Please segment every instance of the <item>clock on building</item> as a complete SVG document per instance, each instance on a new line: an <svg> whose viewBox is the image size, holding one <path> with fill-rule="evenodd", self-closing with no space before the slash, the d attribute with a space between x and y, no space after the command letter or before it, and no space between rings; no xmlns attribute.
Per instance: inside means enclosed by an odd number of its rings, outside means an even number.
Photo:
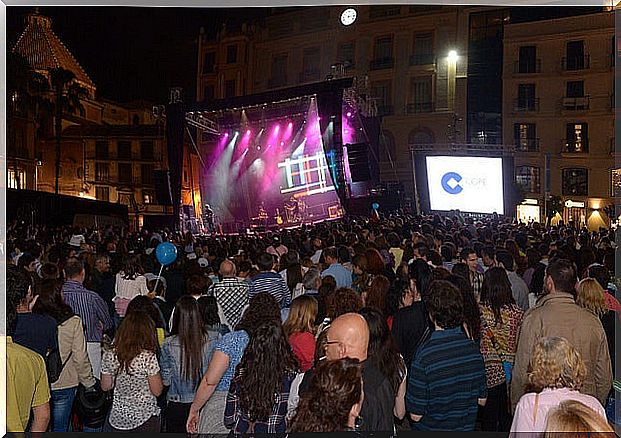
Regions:
<svg viewBox="0 0 621 438"><path fill-rule="evenodd" d="M357 17L357 11L353 8L347 8L341 13L340 20L343 25L348 26L354 23Z"/></svg>

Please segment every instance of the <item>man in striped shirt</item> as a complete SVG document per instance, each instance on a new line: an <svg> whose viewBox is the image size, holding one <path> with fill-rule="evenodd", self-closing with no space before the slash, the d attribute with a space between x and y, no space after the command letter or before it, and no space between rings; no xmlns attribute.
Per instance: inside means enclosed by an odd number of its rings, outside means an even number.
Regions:
<svg viewBox="0 0 621 438"><path fill-rule="evenodd" d="M426 303L430 317L435 325L435 330L417 351L411 365L406 400L407 409L413 421L412 429L424 431L474 431L479 405L485 406L487 394L485 365L477 344L466 336L462 328L463 320L463 300L458 288L446 281L435 281L430 286Z"/></svg>
<svg viewBox="0 0 621 438"><path fill-rule="evenodd" d="M87 345L87 351L92 367L93 373L96 378L100 378L101 364L101 343L103 339L103 332L112 328L113 326L108 307L102 298L95 292L86 289L83 285L85 277L85 271L83 262L76 258L69 258L64 268L66 281L63 286L63 296L65 301L82 320L84 326Z"/></svg>
<svg viewBox="0 0 621 438"><path fill-rule="evenodd" d="M262 253L257 260L257 266L261 272L251 280L249 290L249 299L258 294L264 292L270 293L280 305L281 309L290 307L291 301L291 293L286 283L280 274L273 271L275 263L274 258L270 253Z"/></svg>

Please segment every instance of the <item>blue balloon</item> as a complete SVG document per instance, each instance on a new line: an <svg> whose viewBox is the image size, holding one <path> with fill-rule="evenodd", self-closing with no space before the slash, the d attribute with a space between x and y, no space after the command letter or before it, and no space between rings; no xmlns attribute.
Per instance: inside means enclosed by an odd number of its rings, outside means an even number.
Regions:
<svg viewBox="0 0 621 438"><path fill-rule="evenodd" d="M164 242L159 244L156 248L156 257L160 264L166 266L172 263L176 260L177 256L177 250L176 246L169 242Z"/></svg>
<svg viewBox="0 0 621 438"><path fill-rule="evenodd" d="M376 202L375 201L372 205L372 208L375 210L379 209L379 204Z"/></svg>

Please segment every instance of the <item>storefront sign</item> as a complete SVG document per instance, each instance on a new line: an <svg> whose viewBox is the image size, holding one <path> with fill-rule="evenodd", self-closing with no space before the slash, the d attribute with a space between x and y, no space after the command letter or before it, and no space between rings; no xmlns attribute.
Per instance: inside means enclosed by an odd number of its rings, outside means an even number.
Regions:
<svg viewBox="0 0 621 438"><path fill-rule="evenodd" d="M570 208L584 208L585 206L585 202L580 201L576 201L568 200L566 201L565 202L565 207Z"/></svg>

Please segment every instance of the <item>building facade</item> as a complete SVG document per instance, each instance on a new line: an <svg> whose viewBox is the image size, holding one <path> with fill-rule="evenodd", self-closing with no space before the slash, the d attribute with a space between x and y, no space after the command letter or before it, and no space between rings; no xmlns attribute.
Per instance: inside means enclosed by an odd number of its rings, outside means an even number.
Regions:
<svg viewBox="0 0 621 438"><path fill-rule="evenodd" d="M382 120L379 151L380 176L383 181L399 181L412 188L411 144L418 144L462 142L466 136L463 121L465 114L468 22L466 9L457 7L396 5L368 6L355 6L357 18L351 25L344 25L339 19L346 7L291 8L268 17L264 21L233 28L223 28L215 38L209 38L205 32L200 34L197 79L197 100L220 99L322 81L339 70L357 79L358 91L372 96Z"/></svg>
<svg viewBox="0 0 621 438"><path fill-rule="evenodd" d="M165 121L154 116L151 103L140 101L125 104L97 97L97 87L67 48L53 32L51 19L35 12L26 18L26 26L13 49L13 53L25 60L30 70L39 74L49 82L51 69L60 68L71 71L75 76L72 82L81 86L87 92L80 100L82 111L62 114L62 126L60 168L58 182L60 194L121 203L128 206L131 228L138 228L160 216L172 215L172 210L158 193L156 182L167 180L162 175L168 168ZM56 183L56 144L52 115L39 112L33 107L23 109L17 102L22 97L15 93L15 109L8 121L9 130L7 150L7 187L54 192ZM194 206L194 214L199 220L201 214L198 175L199 158L189 146L185 143L182 188L182 203L186 206ZM53 89L35 96L35 101L54 101Z"/></svg>
<svg viewBox="0 0 621 438"><path fill-rule="evenodd" d="M515 179L526 189L530 214L543 218L546 210L545 199L560 196L565 207L555 218L586 225L593 230L610 223L604 210L619 193L620 171L615 165L614 134L615 111L614 98L615 32L614 11L607 11L587 15L509 25L505 27L504 40L503 95L503 134L505 144L515 144Z"/></svg>

